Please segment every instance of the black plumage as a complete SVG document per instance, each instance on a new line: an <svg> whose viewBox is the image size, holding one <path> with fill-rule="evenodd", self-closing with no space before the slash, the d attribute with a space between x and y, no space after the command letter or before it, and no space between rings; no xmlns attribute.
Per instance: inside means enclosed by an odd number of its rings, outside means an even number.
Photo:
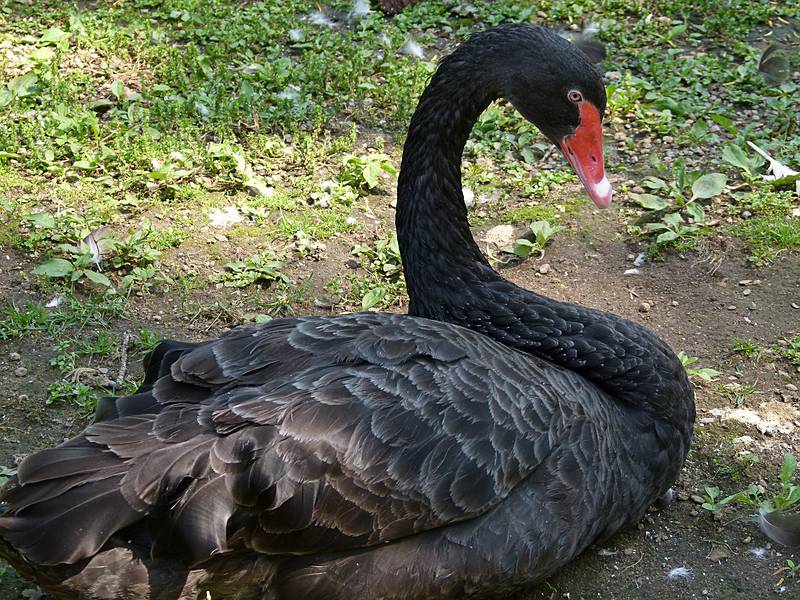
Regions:
<svg viewBox="0 0 800 600"><path fill-rule="evenodd" d="M409 130L398 188L397 227L411 299L410 317L377 313L279 320L260 326L239 328L205 344L165 343L149 358L144 386L132 397L104 400L96 423L68 443L29 456L1 493L0 554L57 598L144 598L163 600L213 598L453 598L502 595L548 576L594 541L636 521L674 481L688 451L694 415L693 393L678 359L650 330L616 316L547 299L505 281L489 267L471 237L460 189L459 158L473 121L493 98L503 94L556 143L581 124L576 109L562 98L575 88L602 113L606 99L598 76L582 53L544 28L506 25L477 35L444 60L422 98Z"/></svg>

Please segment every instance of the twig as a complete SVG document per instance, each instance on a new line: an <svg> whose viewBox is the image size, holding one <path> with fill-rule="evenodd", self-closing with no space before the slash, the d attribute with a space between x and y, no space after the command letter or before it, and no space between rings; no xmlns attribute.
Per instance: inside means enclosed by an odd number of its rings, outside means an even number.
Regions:
<svg viewBox="0 0 800 600"><path fill-rule="evenodd" d="M642 561L644 553L641 553L639 559L635 562L619 570L622 572L633 567L637 565Z"/></svg>
<svg viewBox="0 0 800 600"><path fill-rule="evenodd" d="M120 365L117 376L117 385L121 386L127 371L127 350L130 339L130 335L127 331L124 332L120 348Z"/></svg>
<svg viewBox="0 0 800 600"><path fill-rule="evenodd" d="M727 522L722 524L722 527L726 527L731 524L746 517L749 518L749 515L741 515L734 518Z"/></svg>

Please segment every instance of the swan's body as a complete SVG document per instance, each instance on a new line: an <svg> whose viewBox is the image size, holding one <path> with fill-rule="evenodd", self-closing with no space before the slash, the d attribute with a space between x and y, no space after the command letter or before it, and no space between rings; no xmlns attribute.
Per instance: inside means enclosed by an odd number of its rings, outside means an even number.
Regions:
<svg viewBox="0 0 800 600"><path fill-rule="evenodd" d="M375 314L279 320L259 327L241 328L203 345L163 345L148 365L146 381L138 395L107 404L104 419L70 442L27 458L2 493L6 512L0 519L0 554L58 598L174 600L210 596L231 599L406 599L501 595L547 576L594 541L636 521L674 481L688 451L694 414L693 394L680 363L668 347L644 327L601 312L553 301L511 285L489 268L471 237L460 192L458 160L472 123L490 100L502 93L564 149L598 205L611 199L602 168L579 162L589 156L583 124L594 119L598 129L605 98L598 78L568 44L540 27L512 26L480 34L443 62L421 101L409 132L399 184L398 230L414 316ZM587 102L565 107L547 98L563 81L580 89ZM497 67L523 59L543 72L535 75ZM457 81L456 103L443 92ZM422 317L462 324L476 331Z"/></svg>

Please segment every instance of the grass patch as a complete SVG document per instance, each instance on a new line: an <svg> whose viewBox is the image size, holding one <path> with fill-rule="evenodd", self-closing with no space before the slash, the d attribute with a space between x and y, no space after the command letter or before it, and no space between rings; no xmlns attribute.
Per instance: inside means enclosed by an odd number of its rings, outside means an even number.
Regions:
<svg viewBox="0 0 800 600"><path fill-rule="evenodd" d="M749 260L759 266L771 262L783 251L800 249L800 225L797 220L778 215L768 215L766 216L757 216L737 224L730 229L732 233L744 241L750 253Z"/></svg>
<svg viewBox="0 0 800 600"><path fill-rule="evenodd" d="M32 302L20 307L13 303L0 304L0 339L10 339L20 337L36 331L46 331L50 336L57 338L70 328L81 329L87 327L108 328L109 320L122 314L127 300L120 296L91 295L79 298L73 294L66 292L57 296L60 306L50 309L42 303Z"/></svg>

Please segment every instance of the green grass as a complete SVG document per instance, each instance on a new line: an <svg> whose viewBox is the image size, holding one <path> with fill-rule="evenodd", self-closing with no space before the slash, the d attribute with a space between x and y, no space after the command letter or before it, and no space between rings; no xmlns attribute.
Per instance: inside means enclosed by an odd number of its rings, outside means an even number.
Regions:
<svg viewBox="0 0 800 600"><path fill-rule="evenodd" d="M556 207L552 205L538 205L534 206L525 206L512 209L503 212L500 216L502 223L528 223L543 220L553 223L558 223L562 221L563 217Z"/></svg>
<svg viewBox="0 0 800 600"><path fill-rule="evenodd" d="M79 298L71 294L58 295L60 303L58 307L46 308L43 303L28 302L23 307L12 303L0 303L0 340L16 338L38 331L44 331L55 338L60 336L70 329L80 330L87 327L107 328L110 320L120 315L125 307L125 299L117 296L102 296L98 295Z"/></svg>
<svg viewBox="0 0 800 600"><path fill-rule="evenodd" d="M734 337L732 342L731 351L732 353L741 355L748 358L753 358L757 360L763 353L766 350L752 341L735 337Z"/></svg>
<svg viewBox="0 0 800 600"><path fill-rule="evenodd" d="M784 251L800 249L800 227L795 219L773 215L756 217L743 221L732 228L733 234L742 239L751 253L750 260L758 266L772 261Z"/></svg>

